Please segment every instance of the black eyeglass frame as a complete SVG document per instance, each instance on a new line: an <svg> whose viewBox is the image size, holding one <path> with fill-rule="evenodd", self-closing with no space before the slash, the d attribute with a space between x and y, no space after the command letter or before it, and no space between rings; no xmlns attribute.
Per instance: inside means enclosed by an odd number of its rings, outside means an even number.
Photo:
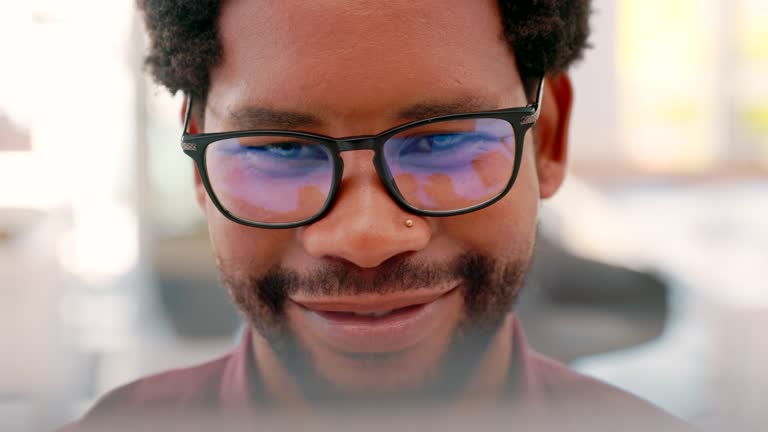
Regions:
<svg viewBox="0 0 768 432"><path fill-rule="evenodd" d="M492 205L504 197L515 183L520 167L522 156L524 139L527 132L539 118L543 94L544 76L539 81L535 102L524 107L440 116L411 122L389 129L376 135L338 138L303 132L279 130L250 130L194 134L188 134L192 105L192 96L188 97L181 144L183 152L194 160L204 187L216 208L227 218L242 225L259 228L278 229L294 228L310 224L324 217L333 206L340 186L344 167L341 153L347 151L374 150L373 162L377 173L390 196L401 208L410 213L421 216L436 217L456 216L476 211ZM416 208L409 204L400 193L384 160L382 149L387 140L403 131L432 123L453 120L475 119L473 118L492 118L504 120L512 125L516 142L514 167L510 179L502 192L493 198L477 205L462 209L449 211L433 211ZM332 158L334 172L331 187L325 202L320 211L313 216L301 221L286 223L260 223L240 218L228 211L218 199L209 181L205 157L207 146L213 142L250 136L277 136L311 140L325 146Z"/></svg>

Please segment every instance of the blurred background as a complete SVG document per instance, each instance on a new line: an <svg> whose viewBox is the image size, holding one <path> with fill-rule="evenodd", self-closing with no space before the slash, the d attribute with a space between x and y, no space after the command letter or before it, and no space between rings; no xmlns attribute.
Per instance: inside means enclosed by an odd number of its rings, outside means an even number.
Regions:
<svg viewBox="0 0 768 432"><path fill-rule="evenodd" d="M761 0L594 0L592 49L572 73L577 99L572 123L571 172L563 191L542 207L541 237L534 271L518 310L533 346L585 372L639 395L707 430L765 430L768 374L768 162L768 2ZM221 354L232 346L242 323L218 283L203 218L193 199L191 162L179 149L181 99L154 85L142 71L142 54L146 42L131 0L23 1L2 0L0 19L0 348L0 429L8 431L47 430L78 417L101 394L118 385L155 371L194 364Z"/></svg>

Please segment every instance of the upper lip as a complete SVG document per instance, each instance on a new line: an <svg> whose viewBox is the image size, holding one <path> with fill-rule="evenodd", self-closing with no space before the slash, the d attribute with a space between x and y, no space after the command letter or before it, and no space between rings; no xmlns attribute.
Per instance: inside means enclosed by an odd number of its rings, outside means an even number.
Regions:
<svg viewBox="0 0 768 432"><path fill-rule="evenodd" d="M299 294L291 296L290 300L307 309L318 312L378 313L418 305L431 303L454 289L458 286L454 284L441 289L417 289L385 294L356 294L337 296L310 296Z"/></svg>

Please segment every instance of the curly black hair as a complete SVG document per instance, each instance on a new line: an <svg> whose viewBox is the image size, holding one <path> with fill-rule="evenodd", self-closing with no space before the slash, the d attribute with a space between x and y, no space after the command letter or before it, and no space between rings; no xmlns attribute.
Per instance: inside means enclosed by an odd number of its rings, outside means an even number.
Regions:
<svg viewBox="0 0 768 432"><path fill-rule="evenodd" d="M221 56L221 48L216 29L220 0L137 0L139 8L143 13L146 26L150 39L150 50L145 62L155 80L173 93L180 91L192 95L199 100L204 100L208 90L210 69L217 63ZM531 87L542 73L553 75L563 71L576 60L580 59L584 50L588 47L590 0L499 0L505 36L515 56L520 74L527 88Z"/></svg>

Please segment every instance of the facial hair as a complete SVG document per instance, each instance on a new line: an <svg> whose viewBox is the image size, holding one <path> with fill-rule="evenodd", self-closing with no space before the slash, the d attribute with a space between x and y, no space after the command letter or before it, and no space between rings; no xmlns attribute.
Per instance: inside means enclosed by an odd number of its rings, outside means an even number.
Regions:
<svg viewBox="0 0 768 432"><path fill-rule="evenodd" d="M392 400L449 400L461 393L516 301L530 262L531 257L501 260L477 253L469 252L459 256L449 263L425 263L416 261L408 255L399 255L381 264L373 274L343 261L327 262L321 267L302 273L276 265L260 276L234 270L219 259L220 274L236 305L253 328L267 340L283 366L296 381L306 398L315 403L339 403ZM364 294L386 294L407 291L413 287L436 286L457 280L461 282L460 287L464 301L464 312L433 378L420 388L388 394L351 394L338 388L319 374L313 366L311 356L289 327L284 308L290 295L299 292L306 295L326 296ZM386 361L386 355L370 355L368 361Z"/></svg>

